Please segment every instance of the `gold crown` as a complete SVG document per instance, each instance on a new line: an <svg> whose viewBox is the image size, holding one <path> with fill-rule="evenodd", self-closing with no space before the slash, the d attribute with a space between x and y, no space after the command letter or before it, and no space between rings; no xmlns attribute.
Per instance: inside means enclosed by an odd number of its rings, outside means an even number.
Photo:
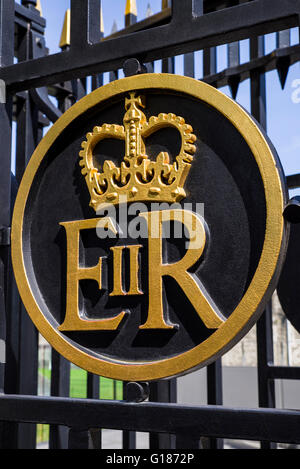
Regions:
<svg viewBox="0 0 300 469"><path fill-rule="evenodd" d="M193 133L193 128L185 122L183 118L175 115L162 113L157 116L152 116L148 122L141 108L145 108L143 96L136 96L136 92L131 92L130 97L125 99L125 112L123 126L117 125L105 124L101 127L95 127L92 132L87 134L87 140L82 143L81 159L82 173L85 177L91 198L90 205L97 211L100 204L112 203L117 204L126 197L127 202L148 201L155 201L173 203L178 202L186 196L184 185L191 166L196 149L194 144L197 139ZM170 127L177 129L181 136L181 149L173 164L170 164L169 154L165 152L160 152L155 161L150 160L146 153L145 144L145 139L160 129ZM108 138L125 140L125 156L120 168L111 161L105 160L101 173L94 163L93 151L99 142Z"/></svg>

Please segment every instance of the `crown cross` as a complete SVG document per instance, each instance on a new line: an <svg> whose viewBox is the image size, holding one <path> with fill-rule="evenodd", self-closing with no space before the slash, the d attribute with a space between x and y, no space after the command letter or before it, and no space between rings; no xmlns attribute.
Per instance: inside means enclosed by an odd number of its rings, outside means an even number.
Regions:
<svg viewBox="0 0 300 469"><path fill-rule="evenodd" d="M134 91L125 100L125 114L123 120L123 125L111 124L105 124L101 127L96 126L92 132L88 133L80 151L80 163L91 197L90 205L97 211L100 204L107 203L119 204L121 196L127 196L127 202L148 201L155 201L173 203L178 202L186 196L184 185L191 166L196 149L194 144L197 139L193 132L193 128L185 122L184 118L171 114L162 113L157 116L151 116L148 122L142 109L145 109L145 101L143 96L137 96ZM175 161L171 165L169 154L161 151L154 162L147 156L146 151L145 140L156 131L169 127L176 128L181 137L181 146L180 153L176 156ZM93 153L97 144L108 137L121 140L125 142L125 156L119 168L113 161L105 160L101 171L95 165Z"/></svg>
<svg viewBox="0 0 300 469"><path fill-rule="evenodd" d="M131 91L130 98L125 98L125 105L126 113L123 122L124 122L125 134L126 150L125 161L129 161L130 159L134 159L137 164L140 160L147 157L145 154L145 148L144 143L142 139L142 130L146 121L146 116L138 107L146 108L145 107L141 96L135 97L135 93Z"/></svg>

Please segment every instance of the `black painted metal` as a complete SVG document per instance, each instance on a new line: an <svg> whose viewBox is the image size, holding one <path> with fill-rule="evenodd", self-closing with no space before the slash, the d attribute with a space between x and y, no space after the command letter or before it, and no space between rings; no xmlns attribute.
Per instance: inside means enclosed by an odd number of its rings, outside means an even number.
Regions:
<svg viewBox="0 0 300 469"><path fill-rule="evenodd" d="M0 104L0 122L2 131L0 133L0 141L3 152L1 160L1 166L3 173L1 177L0 192L1 201L0 208L0 227L5 230L10 227L11 209L11 164L10 160L11 150L12 116L12 97L7 95L7 104ZM1 0L0 5L0 65L1 67L13 64L14 50L14 0L5 1ZM8 289L8 280L11 272L10 267L10 255L9 246L1 244L0 249L0 340L4 343L7 339L7 328L9 325L9 319L6 313L9 298ZM4 447L8 437L15 438L14 428L6 426L2 421L0 424L0 438ZM0 393L5 392L6 382L5 363L0 363ZM10 354L6 352L6 360L9 360Z"/></svg>
<svg viewBox="0 0 300 469"><path fill-rule="evenodd" d="M298 0L292 0L284 3L280 0L258 0L200 16L193 16L193 10L194 0L185 0L185 8L182 8L182 0L173 0L172 19L168 25L154 27L126 36L113 38L113 43L107 41L91 44L84 40L87 36L87 24L82 30L81 36L83 41L79 46L80 54L74 46L68 51L33 60L30 65L26 62L16 64L11 67L6 67L1 70L0 78L5 80L10 91L14 92L48 84L53 84L70 79L75 76L81 77L93 74L122 68L123 62L129 57L143 57L143 61L146 63L173 55L185 53L204 48L244 39L249 37L278 31L299 25L300 6ZM81 0L79 9L76 9L76 1L72 18L73 23L77 24L76 12L86 21L90 0ZM178 36L178 27L183 32Z"/></svg>
<svg viewBox="0 0 300 469"><path fill-rule="evenodd" d="M229 408L217 406L182 406L177 404L145 403L140 404L123 402L88 400L74 399L52 398L13 395L0 397L0 415L4 420L12 422L47 422L55 425L62 424L74 429L74 440L77 439L78 433L85 435L86 429L96 427L100 421L104 428L134 430L141 432L158 432L190 435L192 440L201 436L212 436L216 438L225 436L230 439L271 440L275 439L279 442L294 443L300 443L299 427L300 421L300 412L290 410L252 409Z"/></svg>
<svg viewBox="0 0 300 469"><path fill-rule="evenodd" d="M150 384L150 400L158 402L173 403L177 403L177 383L176 379L172 379L174 380L169 380ZM169 435L158 433L151 433L149 441L150 447L152 449L167 449L176 448L176 441L174 435ZM175 57L169 57L162 60L162 73L175 73ZM186 67L186 56L184 56L185 64ZM184 72L186 75L186 68Z"/></svg>
<svg viewBox="0 0 300 469"><path fill-rule="evenodd" d="M136 432L134 431L130 431L127 430L123 431L122 440L122 445L123 449L135 449L136 447ZM127 401L132 402L136 402L136 398L140 395L142 394L140 389L135 388L134 392L132 392L130 383L125 383L124 381L123 386L123 396Z"/></svg>
<svg viewBox="0 0 300 469"><path fill-rule="evenodd" d="M69 397L70 393L70 362L69 362L61 356L54 350L52 350L52 362L51 367L52 371L51 376L51 396ZM50 426L49 443L49 449L68 449L68 428L61 426Z"/></svg>
<svg viewBox="0 0 300 469"><path fill-rule="evenodd" d="M289 200L289 201L284 210L284 216L287 221L291 223L296 224L300 223L300 196L296 196Z"/></svg>
<svg viewBox="0 0 300 469"><path fill-rule="evenodd" d="M6 364L0 362L0 393L0 430L0 448L35 448L35 423L50 423L50 448L101 448L101 428L121 429L124 433L123 443L125 448L134 448L136 444L136 431L150 432L150 448L198 448L201 440L202 447L222 449L224 438L260 440L263 448L272 448L275 442L300 443L299 416L297 412L276 410L275 379L300 380L299 368L273 366L272 308L270 304L257 325L259 404L263 409L229 409L222 406L222 366L220 360L207 368L207 385L208 405L204 407L185 407L177 404L176 380L150 384L150 403L143 403L147 386L143 384L143 398L138 398L136 385L127 388L128 402L109 402L99 400L99 378L88 373L87 382L87 401L69 399L70 364L53 350L52 359L51 398L36 397L38 356L37 332L29 320L18 295L10 264L10 223L15 187L20 180L30 157L41 137L43 127L48 124L46 117L53 122L78 99L86 94L86 77L92 76L92 90L103 85L103 72L110 72L110 82L118 77L118 70L125 65L125 74L131 75L145 70L142 63L152 68L155 60L163 59L162 72L175 73L175 55L184 54L184 75L195 77L195 51L203 50L203 80L217 87L229 85L235 99L241 81L251 79L251 113L266 129L266 72L277 69L282 87L284 87L290 64L300 61L300 45L291 45L289 28L299 26L300 0L283 1L279 0L234 1L224 0L173 0L173 7L138 23L135 18L127 17L125 28L103 41L100 29L100 0L71 0L71 45L58 54L48 56L44 41L45 21L35 8L37 0L24 0L20 6L12 0L0 0L0 78L7 82L7 104L0 104L0 201L0 341L6 341ZM17 124L16 153L16 177L11 188L11 139L12 117ZM228 68L218 73L216 47L221 44L228 44ZM238 40L250 38L250 61L240 65ZM277 32L276 51L265 55L263 34ZM299 187L300 175L288 176L289 188ZM57 97L58 107L54 106L48 95ZM14 55L19 58L19 63L13 64Z"/></svg>
<svg viewBox="0 0 300 469"><path fill-rule="evenodd" d="M220 358L217 361L207 367L207 397L208 395L207 404L210 405L223 405L223 391L222 368L222 363ZM224 445L223 440L219 439L215 439L211 438L208 442L208 449L222 449Z"/></svg>
<svg viewBox="0 0 300 469"><path fill-rule="evenodd" d="M272 304L270 303L257 323L257 352L258 360L257 369L258 375L259 407L276 407L275 398L275 382L269 378L267 371L269 364L273 364L273 341L272 318ZM252 72L250 76L251 86L251 108L252 114L262 126L265 130L267 125L266 116L266 81L265 74L259 69ZM264 55L265 49L264 37L261 36L250 41L250 57L255 59ZM273 442L261 441L261 449L268 449L275 448Z"/></svg>
<svg viewBox="0 0 300 469"><path fill-rule="evenodd" d="M150 400L155 402L168 403L177 403L177 383L175 379L150 384ZM174 435L163 434L161 432L157 433L150 433L150 449L172 449L176 448L176 440Z"/></svg>

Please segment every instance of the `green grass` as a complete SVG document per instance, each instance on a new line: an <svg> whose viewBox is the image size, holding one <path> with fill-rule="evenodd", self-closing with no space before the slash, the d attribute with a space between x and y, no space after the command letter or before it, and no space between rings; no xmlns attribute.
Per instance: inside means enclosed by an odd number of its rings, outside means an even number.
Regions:
<svg viewBox="0 0 300 469"><path fill-rule="evenodd" d="M39 374L43 375L45 378L50 379L51 377L51 370L42 368L39 368Z"/></svg>
<svg viewBox="0 0 300 469"><path fill-rule="evenodd" d="M43 443L48 441L49 439L49 425L39 424L37 424L37 444Z"/></svg>
<svg viewBox="0 0 300 469"><path fill-rule="evenodd" d="M70 397L75 398L87 398L87 372L79 368L71 367L70 374ZM123 400L123 389L122 382L100 377L99 396L102 399L114 399L114 397L118 400ZM49 380L51 379L51 370L39 368L39 373Z"/></svg>

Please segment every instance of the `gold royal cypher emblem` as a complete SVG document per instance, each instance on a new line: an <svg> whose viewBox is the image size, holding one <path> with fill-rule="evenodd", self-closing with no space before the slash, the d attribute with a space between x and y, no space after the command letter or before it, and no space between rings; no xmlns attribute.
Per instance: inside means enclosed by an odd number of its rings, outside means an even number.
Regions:
<svg viewBox="0 0 300 469"><path fill-rule="evenodd" d="M52 126L36 149L27 167L17 195L12 222L12 258L15 277L23 303L38 330L54 348L68 360L89 371L110 378L128 381L147 381L176 376L209 364L236 344L255 323L276 286L287 244L287 229L282 215L287 198L286 191L277 157L262 131L248 113L227 96L203 82L182 76L165 74L143 74L109 83L92 92L74 105ZM212 237L225 226L227 237L239 231L239 219L231 225L234 216L240 214L246 217L241 229L247 229L248 214L252 215L251 233L262 237L260 252L256 253L256 240L247 248L254 268L245 291L240 288L227 265L217 275L218 283L212 287L214 271L224 255L227 259L233 246L222 242L222 236ZM205 173L207 161L216 172L223 164L231 182L220 180L222 175L215 173L216 180L222 182L229 212L232 207L234 213L221 224L218 219L223 204L218 202L209 180L205 180L204 202L209 200L210 225L192 208L184 203L200 194L198 177L209 178L210 172ZM80 142L79 158L69 154L69 148L77 147L78 121L84 125L94 113L108 109L121 99L124 104L123 125L109 124L94 127ZM138 238L123 236L112 212L98 209L107 206L119 213L124 207L124 200L132 208L133 202L142 203L147 209L140 211L135 220L142 220L146 236ZM180 138L178 154L172 159L167 151L162 151L154 158L146 152L147 139L154 141L153 134L162 129L176 130ZM80 184L86 182L95 218L76 220L69 213L82 213L82 198L73 195L77 182L69 179L64 193L65 177L73 173L76 167L81 169ZM173 107L184 102L194 127L174 113L163 113L146 118L147 110L154 95L154 102L170 102ZM107 139L116 139L125 144L125 150L112 161L97 162L98 144ZM177 256L166 259L164 233L167 223L184 228L185 237L169 249ZM93 292L105 309L90 314L89 305L83 301L82 289L84 280L93 281ZM65 206L52 206L51 195L42 203L43 188L52 189L65 157L67 174L61 176L60 187L52 202L58 204L63 192ZM84 239L92 239L98 228L118 238L117 242L100 241L83 257ZM227 309L218 296L224 294L223 273L229 289L239 296ZM195 157L200 148L207 148L209 157L201 164ZM164 289L165 277L170 277L174 295L168 298ZM257 203L265 207L256 226L255 213ZM211 274L210 281L198 269L200 260ZM242 184L244 189L240 206L235 194ZM45 218L46 210L53 210L54 225ZM98 248L105 250L105 257L91 257ZM80 331L116 331L112 333L87 334ZM242 275L247 275L248 262L246 258L242 270ZM108 347L101 339L116 337ZM256 187L262 187L254 201L252 194ZM160 337L168 340L167 346L160 347ZM62 245L58 248L57 237L62 231ZM172 311L175 303L175 315L168 314L168 305ZM216 262L212 261L210 248L214 250ZM180 342L188 336L189 346ZM230 149L231 134L236 144ZM251 171L245 174L245 162ZM220 132L215 149L216 132ZM218 210L214 213L214 202Z"/></svg>
<svg viewBox="0 0 300 469"><path fill-rule="evenodd" d="M140 201L177 203L186 196L184 185L191 166L196 148L194 144L197 139L193 132L193 128L181 117L171 114L162 113L147 120L141 108L145 107L144 98L132 92L125 102L124 126L105 124L101 127L95 127L82 144L81 159L82 173L85 177L91 198L90 204L96 212L102 204L118 204L122 201L133 202ZM189 300L207 328L218 329L225 320L197 276L189 271L201 258L206 244L206 233L203 219L191 211L186 215L182 209L174 209L158 212L149 212L141 213L148 225L148 279L149 303L147 321L140 325L140 329L172 329L177 326L170 323L163 310L163 276L173 277ZM96 267L86 268L79 265L79 240L81 231L102 226L117 234L116 227L112 219L108 218L96 219L60 223L66 229L67 243L67 302L65 319L59 331L116 330L126 314L125 310L117 316L108 319L90 320L79 313L79 281L94 279L102 290L102 257ZM141 245L110 247L113 254L114 286L109 296L143 295L139 282L139 252ZM172 264L163 264L162 229L163 222L179 221L183 223L187 231L197 239L196 246L189 248L181 260ZM168 127L174 127L181 135L181 149L173 164L170 164L169 153L161 152L155 161L150 160L145 151L145 139L156 131ZM104 161L102 174L95 166L93 151L98 143L107 138L125 140L126 153L120 168L111 161ZM122 284L122 254L124 249L130 250L130 289L126 293ZM153 222L157 224L153 230Z"/></svg>

